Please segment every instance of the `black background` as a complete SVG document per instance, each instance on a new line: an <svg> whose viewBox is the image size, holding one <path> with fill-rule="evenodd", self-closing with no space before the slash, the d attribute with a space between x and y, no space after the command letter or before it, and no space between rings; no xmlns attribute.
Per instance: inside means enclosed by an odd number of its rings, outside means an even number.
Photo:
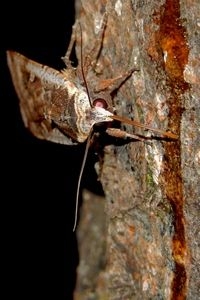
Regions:
<svg viewBox="0 0 200 300"><path fill-rule="evenodd" d="M1 118L1 126L2 190L3 231L6 237L5 242L5 279L7 295L13 295L22 299L36 299L40 298L47 299L71 299L76 279L76 267L78 263L78 254L76 242L76 235L72 231L74 219L74 211L77 182L84 151L85 145L72 146L66 146L50 143L36 139L24 128L19 111L18 99L14 90L6 61L6 49L17 51L38 62L57 68L64 67L60 58L65 54L71 33L71 28L74 22L74 1L65 0L45 3L41 1L21 2L17 1L1 3L1 44L0 48L1 64L0 76ZM82 182L82 186L93 190L97 188L96 177L93 166L96 157L90 153Z"/></svg>

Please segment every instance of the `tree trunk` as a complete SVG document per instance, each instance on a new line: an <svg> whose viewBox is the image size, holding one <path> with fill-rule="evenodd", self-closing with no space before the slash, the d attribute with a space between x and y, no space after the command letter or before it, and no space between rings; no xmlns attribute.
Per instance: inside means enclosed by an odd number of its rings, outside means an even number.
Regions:
<svg viewBox="0 0 200 300"><path fill-rule="evenodd" d="M77 232L79 241L80 261L75 295L75 299L192 299L199 299L200 291L199 278L200 258L198 234L199 230L199 209L200 141L198 133L200 125L200 32L200 1L169 0L163 1L107 0L84 0L76 2L76 18L80 21L83 34L83 56L87 55L97 41L98 27L106 10L108 17L96 68L96 78L106 79L115 77L135 67L139 70L123 83L113 96L113 103L117 114L125 116L164 130L169 130L179 135L179 139L175 141L159 138L153 138L148 142L133 140L128 143L121 143L117 140L112 144L104 147L104 156L96 167L105 195L105 201L87 192L81 211L81 216ZM142 130L122 125L127 132L143 135L148 134ZM78 59L80 65L80 37L76 45Z"/></svg>

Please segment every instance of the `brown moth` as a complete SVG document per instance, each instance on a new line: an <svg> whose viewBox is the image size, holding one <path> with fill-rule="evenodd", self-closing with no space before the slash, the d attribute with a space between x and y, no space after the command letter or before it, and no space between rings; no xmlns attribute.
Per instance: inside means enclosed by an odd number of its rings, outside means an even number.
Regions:
<svg viewBox="0 0 200 300"><path fill-rule="evenodd" d="M90 54L86 56L85 60L83 63L82 46L82 31L81 34L81 63L75 68L73 68L69 59L70 53L75 40L75 33L76 27L75 25L70 45L64 59L67 68L63 70L59 71L31 60L16 52L11 51L7 51L7 60L15 89L20 101L20 108L23 121L25 126L38 138L68 145L84 142L91 136L94 124L116 120L138 127L151 130L171 139L178 139L175 134L158 129L114 114L111 104L111 92L117 89L136 69L132 69L125 73L113 79L109 79L97 82L96 86L90 90L86 81L88 72L93 68L90 59L97 57L102 43L96 43ZM127 137L142 140L144 139L116 128L107 127L106 131L109 135L123 138ZM90 142L89 138L79 178L77 192L74 231L76 226L79 190L81 178ZM105 26L105 21L103 21L99 34L99 40L101 40Z"/></svg>
<svg viewBox="0 0 200 300"><path fill-rule="evenodd" d="M80 80L75 74L75 70L73 72L67 70L59 71L35 62L16 52L8 51L7 56L8 63L15 89L20 100L20 108L24 124L35 136L39 138L69 145L73 144L73 141L78 142L84 142L87 138L94 124L100 122L112 121L110 112L101 107L91 107L86 90L81 84Z"/></svg>

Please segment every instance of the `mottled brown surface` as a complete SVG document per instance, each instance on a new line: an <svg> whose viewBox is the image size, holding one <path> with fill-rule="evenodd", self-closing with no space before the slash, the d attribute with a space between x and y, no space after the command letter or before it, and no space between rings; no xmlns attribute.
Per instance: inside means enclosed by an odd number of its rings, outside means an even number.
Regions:
<svg viewBox="0 0 200 300"><path fill-rule="evenodd" d="M171 131L180 135L180 140L176 142L153 140L149 143L136 141L123 145L109 145L105 147L99 175L106 196L104 212L98 208L93 211L87 208L82 220L87 220L87 215L93 213L93 220L88 227L88 235L98 225L95 216L103 213L106 217L106 230L101 237L92 235L90 239L79 238L80 249L80 261L87 262L87 278L95 277L85 285L85 274L81 263L78 272L78 282L74 299L199 299L200 290L199 279L200 275L199 225L199 211L200 139L199 135L200 119L200 42L200 4L198 0L190 1L150 1L124 1L82 0L77 15L81 22L83 30L83 50L86 55L97 41L95 33L106 9L109 16L95 75L99 78L112 78L135 66L141 70L132 75L113 96L113 103L118 113L162 129ZM104 265L95 265L94 275L94 264L96 249L100 249ZM81 221L78 230L79 237L85 232L87 223ZM88 82L96 81L93 73L87 77ZM137 134L145 134L142 129L136 129ZM127 126L126 130L132 133L135 129ZM91 245L90 253L84 244Z"/></svg>

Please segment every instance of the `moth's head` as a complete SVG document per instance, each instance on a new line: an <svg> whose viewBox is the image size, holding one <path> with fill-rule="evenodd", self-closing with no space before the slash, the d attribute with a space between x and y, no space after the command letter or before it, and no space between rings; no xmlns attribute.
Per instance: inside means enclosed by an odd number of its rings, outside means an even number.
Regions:
<svg viewBox="0 0 200 300"><path fill-rule="evenodd" d="M91 101L93 109L95 107L99 107L104 109L108 111L113 113L114 109L112 105L112 101L111 96L107 93L97 93L99 94L95 94L91 95L91 97L92 101Z"/></svg>

